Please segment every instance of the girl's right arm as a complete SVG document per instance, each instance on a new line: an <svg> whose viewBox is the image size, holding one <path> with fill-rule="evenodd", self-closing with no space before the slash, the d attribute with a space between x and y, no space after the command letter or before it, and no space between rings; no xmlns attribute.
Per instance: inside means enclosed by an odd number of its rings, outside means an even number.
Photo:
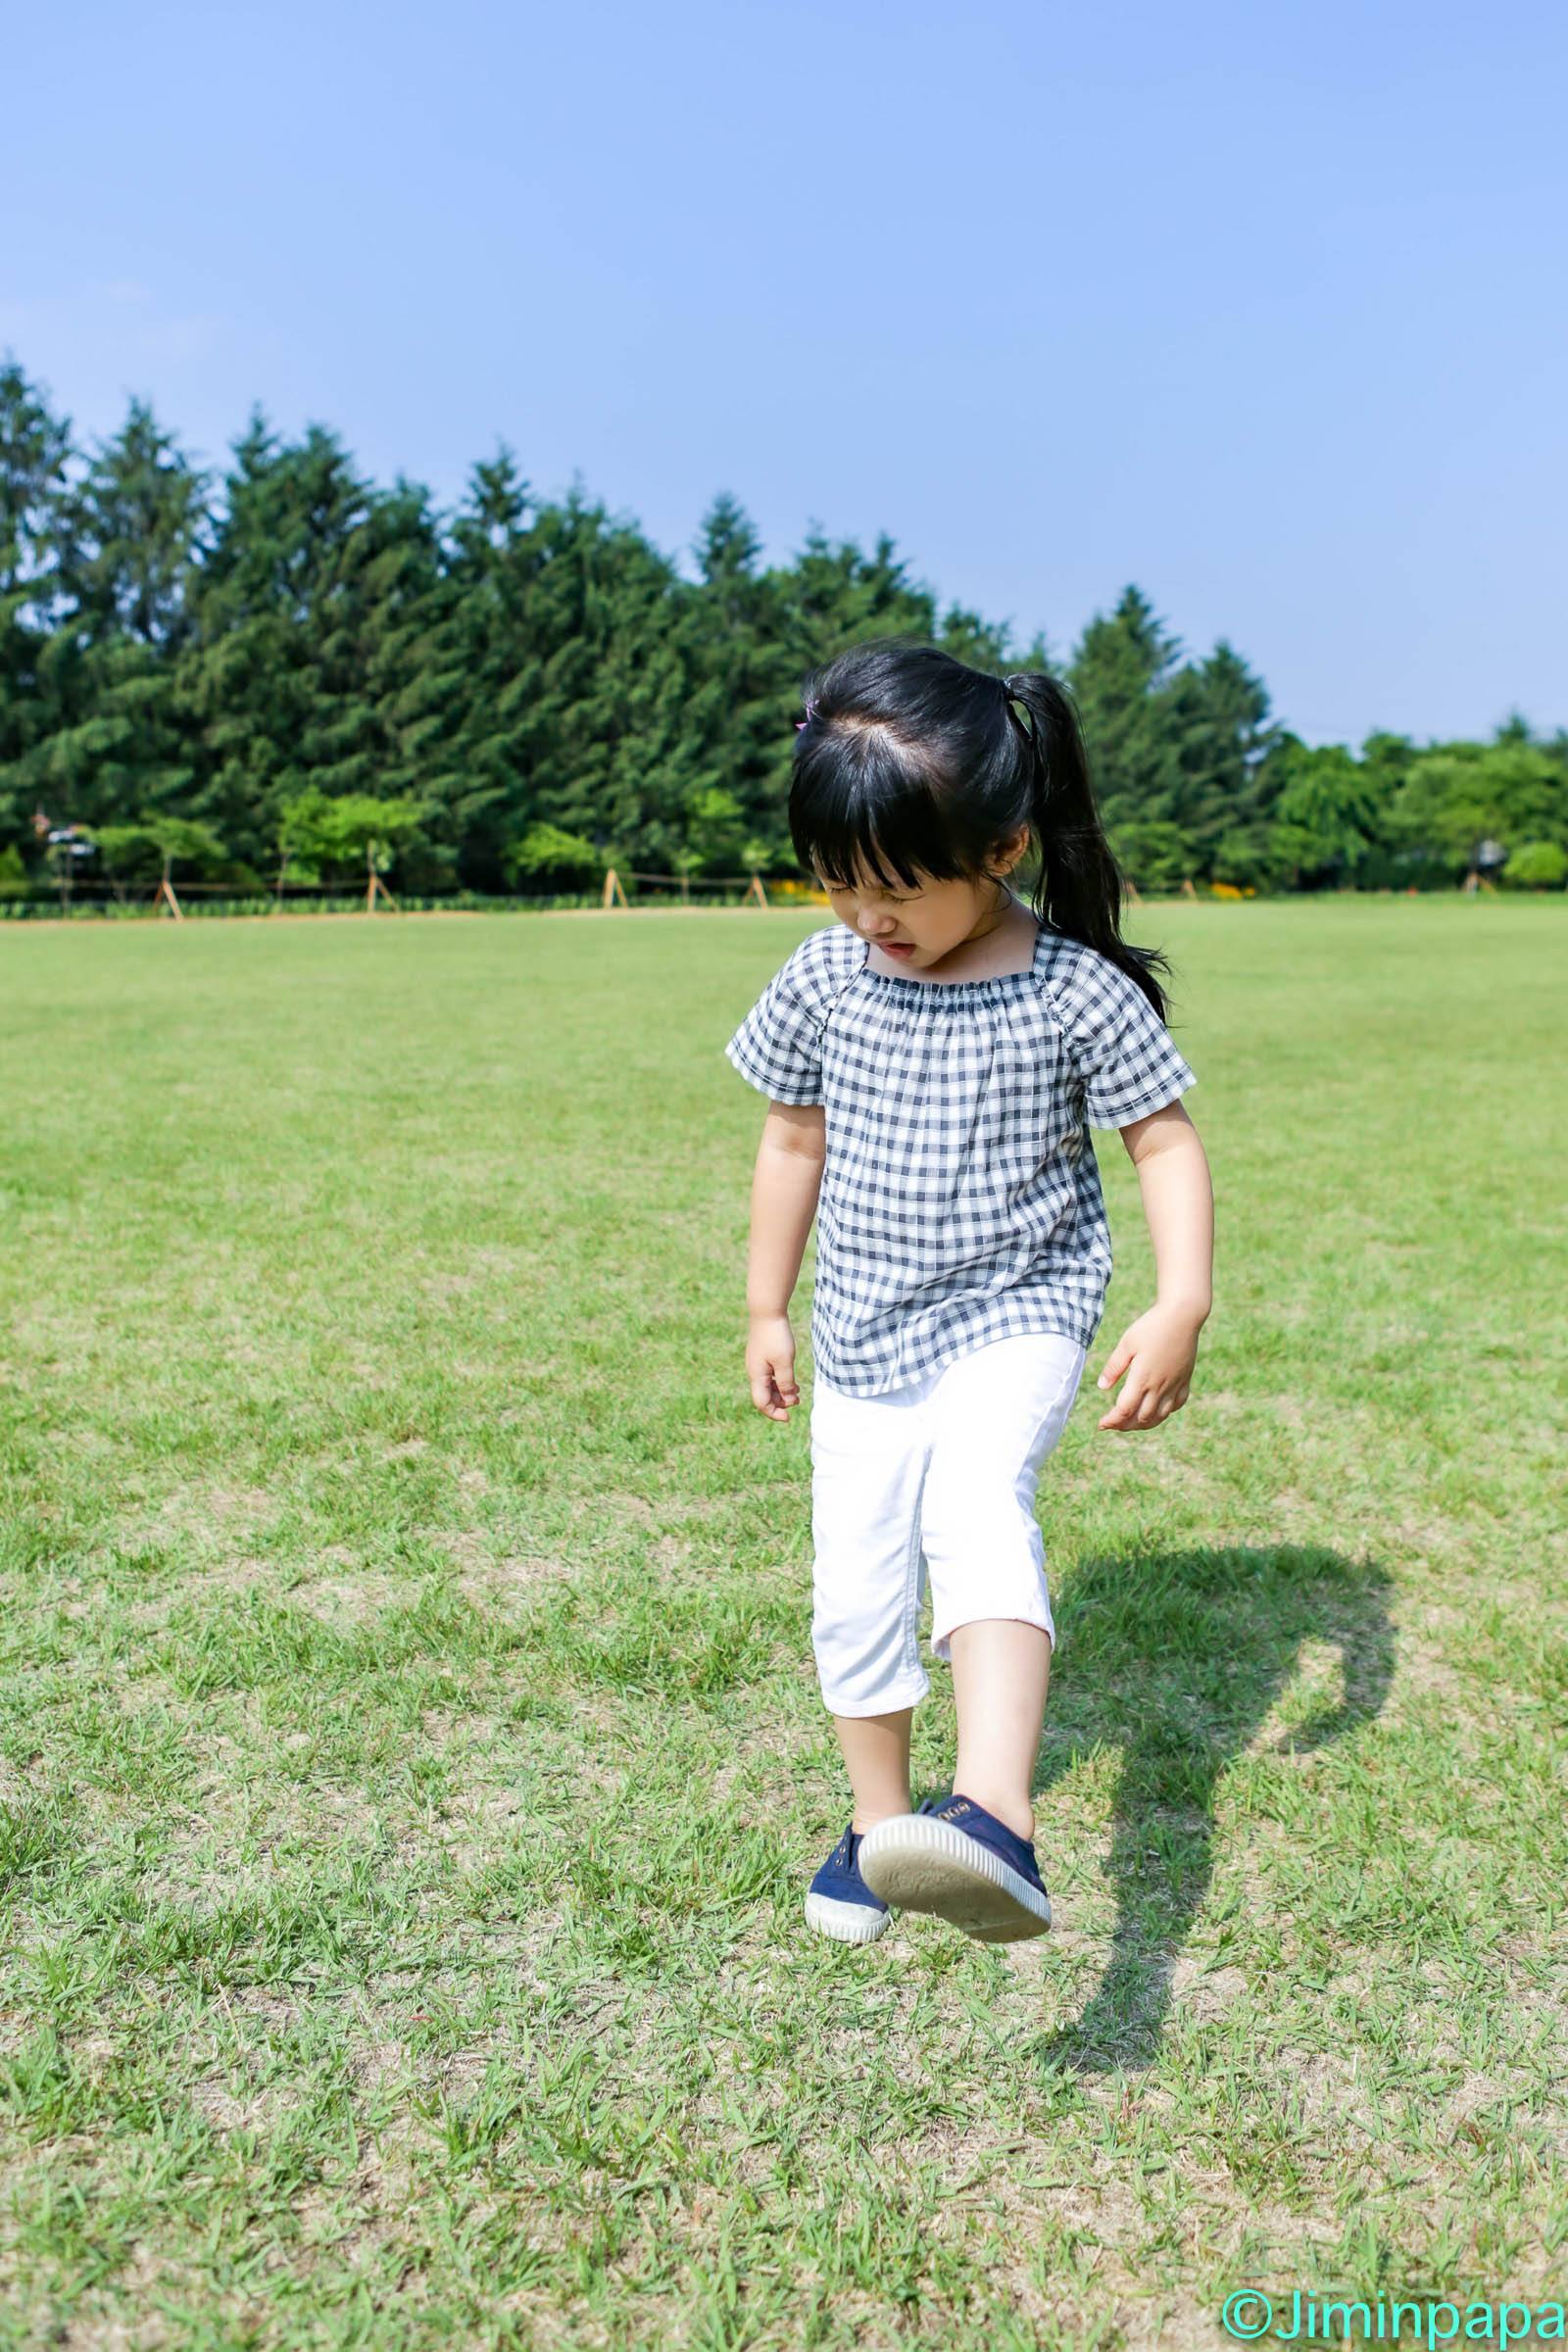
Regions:
<svg viewBox="0 0 1568 2352"><path fill-rule="evenodd" d="M745 1360L754 1405L767 1417L783 1422L800 1399L795 1373L795 1345L788 1309L816 1207L825 1156L825 1114L821 1105L792 1105L774 1102L769 1104L754 1174L747 1298L750 1329Z"/></svg>

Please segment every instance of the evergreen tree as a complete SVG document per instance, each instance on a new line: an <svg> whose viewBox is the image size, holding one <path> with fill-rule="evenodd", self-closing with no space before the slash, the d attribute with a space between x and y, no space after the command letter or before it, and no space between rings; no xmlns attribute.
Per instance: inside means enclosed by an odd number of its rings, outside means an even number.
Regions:
<svg viewBox="0 0 1568 2352"><path fill-rule="evenodd" d="M1008 624L993 624L966 609L954 605L945 613L936 639L947 652L969 665L1001 675L1019 669L1051 673L1054 666L1044 639L1038 635L1022 658L1014 661Z"/></svg>
<svg viewBox="0 0 1568 2352"><path fill-rule="evenodd" d="M60 819L96 826L126 810L172 808L188 796L198 747L193 723L178 700L175 660L187 626L186 598L207 516L204 479L143 402L134 400L119 435L96 446L80 477L57 503L56 617L43 675L45 706L26 770L39 797Z"/></svg>
<svg viewBox="0 0 1568 2352"><path fill-rule="evenodd" d="M850 644L880 636L932 640L936 634L936 605L930 592L911 581L891 538L880 536L869 558L854 541L831 542L814 527L795 563L776 576L799 677Z"/></svg>
<svg viewBox="0 0 1568 2352"><path fill-rule="evenodd" d="M1068 669L1068 683L1078 704L1107 832L1123 869L1140 888L1170 888L1191 871L1195 847L1179 821L1183 784L1180 738L1169 720L1168 687L1179 649L1139 588L1129 585L1110 615L1097 614L1085 628Z"/></svg>
<svg viewBox="0 0 1568 2352"><path fill-rule="evenodd" d="M1270 721L1268 691L1223 638L1201 663L1184 665L1166 688L1166 718L1175 740L1180 778L1172 813L1188 848L1192 870L1198 877L1256 888L1274 878L1269 843L1269 816L1280 783L1269 758L1280 732Z"/></svg>
<svg viewBox="0 0 1568 2352"><path fill-rule="evenodd" d="M270 858L279 809L311 782L305 744L318 695L312 622L323 568L365 512L365 493L329 436L314 431L304 448L284 448L258 411L236 443L210 550L192 588L190 634L179 665L181 692L202 729L204 758L191 802L193 813L214 826L237 854L258 864Z"/></svg>
<svg viewBox="0 0 1568 2352"><path fill-rule="evenodd" d="M441 596L432 603L422 665L411 698L411 716L426 772L425 798L439 811L443 833L459 845L459 877L473 888L510 888L514 871L508 855L527 830L529 667L524 611L532 565L529 538L530 494L505 445L492 460L476 464L447 542Z"/></svg>
<svg viewBox="0 0 1568 2352"><path fill-rule="evenodd" d="M214 825L237 854L258 862L270 857L282 805L312 785L326 793L400 793L417 784L419 679L441 569L437 530L423 491L404 482L380 493L361 479L335 437L314 425L300 444L280 444L258 414L235 447L221 514L192 587L190 631L179 667L182 694L202 726L206 758L192 797L192 812Z"/></svg>
<svg viewBox="0 0 1568 2352"><path fill-rule="evenodd" d="M72 447L69 421L52 414L44 388L32 384L9 356L0 368L0 853L13 852L11 862L35 848L31 758L48 725L47 711L54 623L59 598L60 516L67 491Z"/></svg>
<svg viewBox="0 0 1568 2352"><path fill-rule="evenodd" d="M800 680L791 653L776 574L760 570L760 539L750 519L731 496L720 494L705 516L696 553L703 588L682 600L678 644L692 698L686 751L691 772L684 794L686 837L677 856L682 869L733 875L741 865L794 866L783 817Z"/></svg>
<svg viewBox="0 0 1568 2352"><path fill-rule="evenodd" d="M541 509L521 550L526 581L519 608L521 745L524 772L522 818L585 836L612 861L669 872L684 843L684 808L693 778L687 682L674 625L689 595L670 564L629 524L612 522L602 509L574 490L563 504Z"/></svg>

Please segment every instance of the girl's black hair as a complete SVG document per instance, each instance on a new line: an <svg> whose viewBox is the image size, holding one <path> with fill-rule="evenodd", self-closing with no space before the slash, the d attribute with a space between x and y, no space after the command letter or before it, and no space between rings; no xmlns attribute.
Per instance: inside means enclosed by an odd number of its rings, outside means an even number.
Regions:
<svg viewBox="0 0 1568 2352"><path fill-rule="evenodd" d="M1120 936L1121 877L1099 818L1078 715L1066 690L1044 672L986 674L926 644L880 641L857 645L813 674L806 689L806 722L797 734L789 810L792 840L803 866L834 884L851 886L860 877L912 889L918 877L978 880L1000 844L1028 825L1040 864L1031 903L1040 921L1100 953L1128 975L1164 1018L1163 956L1126 944Z"/></svg>

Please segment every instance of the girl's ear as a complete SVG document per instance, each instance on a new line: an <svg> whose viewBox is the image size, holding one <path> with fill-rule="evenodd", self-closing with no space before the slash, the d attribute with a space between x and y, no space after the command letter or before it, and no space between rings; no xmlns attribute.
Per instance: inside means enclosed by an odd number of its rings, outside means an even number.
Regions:
<svg viewBox="0 0 1568 2352"><path fill-rule="evenodd" d="M1031 831L1028 825L1023 825L996 845L989 862L989 869L998 879L1006 878L1025 856L1030 846Z"/></svg>

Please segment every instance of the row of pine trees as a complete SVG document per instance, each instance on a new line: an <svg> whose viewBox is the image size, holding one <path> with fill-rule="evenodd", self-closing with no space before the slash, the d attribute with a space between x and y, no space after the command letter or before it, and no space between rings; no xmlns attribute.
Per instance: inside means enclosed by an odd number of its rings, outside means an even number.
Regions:
<svg viewBox="0 0 1568 2352"><path fill-rule="evenodd" d="M1058 666L1081 707L1108 827L1129 879L1140 888L1436 887L1488 878L1551 887L1568 875L1568 736L1541 737L1515 717L1489 743L1424 744L1381 733L1358 749L1305 746L1272 721L1266 688L1227 643L1188 660L1136 587L1089 623L1065 662L961 608L941 608L883 538L871 551L813 532L792 564L764 566L756 531L733 498L717 498L701 527L693 575L588 496L536 497L505 450L474 468L462 506L444 514L416 483L369 483L329 430L285 440L254 416L217 486L140 400L112 438L81 449L42 389L13 361L0 368L0 889L23 894L44 880L53 832L113 848L126 873L176 850L218 889L334 877L334 834L310 813L384 803L395 879L417 892L581 889L606 867L699 878L793 872L783 809L802 679L813 663L870 634L930 638L982 667Z"/></svg>

